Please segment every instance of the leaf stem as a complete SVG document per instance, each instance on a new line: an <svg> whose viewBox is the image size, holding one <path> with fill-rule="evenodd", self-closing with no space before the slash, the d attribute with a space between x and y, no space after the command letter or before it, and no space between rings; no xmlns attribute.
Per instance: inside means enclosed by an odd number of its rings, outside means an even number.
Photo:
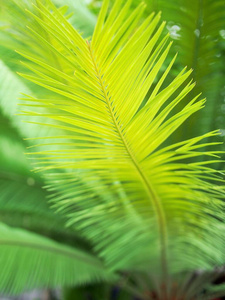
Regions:
<svg viewBox="0 0 225 300"><path fill-rule="evenodd" d="M109 97L102 79L102 76L99 71L90 44L88 43L88 47L90 51L90 55L93 62L98 79L107 104L114 124L118 134L122 141L127 153L131 160L141 180L150 199L154 206L158 219L158 224L160 236L160 258L162 273L162 281L166 284L168 276L167 255L167 241L166 220L165 215L159 199L152 185L144 173L135 156L132 152L118 124L112 109Z"/></svg>

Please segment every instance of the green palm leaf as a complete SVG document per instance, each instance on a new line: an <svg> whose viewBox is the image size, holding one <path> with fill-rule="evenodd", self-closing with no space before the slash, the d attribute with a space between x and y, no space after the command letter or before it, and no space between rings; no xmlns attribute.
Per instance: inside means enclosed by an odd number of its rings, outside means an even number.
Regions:
<svg viewBox="0 0 225 300"><path fill-rule="evenodd" d="M25 290L29 290L38 287L53 287L77 285L106 279L108 275L101 263L98 259L80 250L57 243L51 240L35 234L19 229L13 229L3 224L0 224L0 249L1 253L0 264L2 271L0 275L0 290L4 293L20 293Z"/></svg>
<svg viewBox="0 0 225 300"><path fill-rule="evenodd" d="M13 226L26 228L47 235L55 235L64 234L66 238L69 234L76 239L74 232L71 230L65 228L65 221L60 215L56 215L49 207L48 202L49 193L43 188L44 184L43 179L37 174L30 172L31 167L29 161L25 156L26 148L24 142L10 122L11 121L0 112L0 187L1 191L0 198L0 221Z"/></svg>
<svg viewBox="0 0 225 300"><path fill-rule="evenodd" d="M196 133L201 134L206 131L224 127L224 123L219 116L222 106L223 97L221 97L224 83L223 79L224 75L224 59L222 43L223 43L223 38L221 33L225 25L225 8L223 0L214 1L208 0L191 1L179 0L169 1L159 0L147 1L148 7L148 12L154 11L162 11L163 17L168 23L168 27L174 40L174 49L180 53L178 60L181 64L186 65L193 70L193 77L197 84L196 89L197 92L202 92L204 97L207 99L206 108L191 118L187 123L184 129L189 137ZM190 93L186 100L190 100L193 95Z"/></svg>
<svg viewBox="0 0 225 300"><path fill-rule="evenodd" d="M1 63L1 71L0 76L1 80L0 95L0 104L1 108L0 113L0 186L1 190L0 201L0 217L1 221L11 225L25 227L31 230L41 231L46 233L55 232L69 232L64 227L63 219L59 216L57 216L51 211L47 202L47 192L43 189L44 183L42 178L37 174L30 172L31 166L25 155L27 143L23 140L21 136L31 133L36 134L32 128L28 130L15 114L16 110L16 102L21 88L25 89L25 87L3 63Z"/></svg>
<svg viewBox="0 0 225 300"><path fill-rule="evenodd" d="M31 166L30 162L24 154L28 145L32 146L32 140L24 141L23 136L39 135L48 134L50 130L41 131L36 129L32 124L28 126L24 126L25 123L21 121L19 117L15 115L20 90L25 90L31 92L9 69L2 63L0 63L1 67L0 78L1 80L0 93L0 183L1 194L0 195L0 221L12 226L20 227L46 235L58 240L75 245L84 245L77 232L71 229L65 228L65 221L63 217L57 214L49 208L48 199L50 195L44 188L45 183L39 174L30 172Z"/></svg>
<svg viewBox="0 0 225 300"><path fill-rule="evenodd" d="M175 60L171 61L153 89L152 85L165 60L171 45L167 43L168 37L160 38L164 23L158 27L160 15L151 15L139 25L144 8L142 4L130 14L130 0L124 5L118 0L107 18L108 1L104 1L93 36L92 41L84 40L55 7L49 1L47 9L40 0L33 13L26 11L30 19L29 32L24 31L24 35L29 36L27 49L21 54L26 58L24 64L33 74L21 74L26 78L52 92L47 97L27 98L28 110L22 112L31 116L43 116L43 121L36 124L48 125L46 117L55 122L54 127L63 130L66 134L58 136L58 144L64 147L35 152L40 161L35 170L49 172L47 179L54 189L58 184L61 190L58 197L54 198L55 206L64 211L69 218L69 224L75 224L80 231L94 243L95 247L110 268L114 270L138 270L146 272L158 282L167 281L175 273L181 274L199 268L206 270L224 264L224 227L222 211L224 204L221 200L225 191L212 182L220 180L216 171L206 165L218 160L216 151L199 152L200 147L212 146L201 141L218 134L214 132L164 147L164 142L169 139L170 135L188 118L203 107L205 101L195 96L178 112L174 112L174 108L189 94L193 91L194 85L191 80L184 85L191 72L184 69L167 87L161 88ZM204 161L185 163L187 159L204 155L213 157L208 163ZM42 115L36 108L41 106L49 111ZM58 170L63 170L67 173L62 176Z"/></svg>
<svg viewBox="0 0 225 300"><path fill-rule="evenodd" d="M29 7L30 10L32 10L31 2L22 0L19 0L15 3L9 1L5 2L0 8L0 59L11 69L15 72L16 70L20 70L22 66L19 62L19 55L15 51L15 49L19 49L18 44L22 45L24 41L14 40L16 32L20 31L20 26L18 26L18 16L21 19L24 14L25 7ZM82 32L86 36L90 36L93 32L96 21L96 16L90 12L86 6L82 1L78 0L73 1L69 0L61 1L63 0L55 0L54 3L58 6L66 5L61 8L61 12L66 14L69 18L70 23L78 30ZM16 19L12 16L16 15L17 17ZM24 84L28 85L29 81ZM7 34L4 32L7 31Z"/></svg>

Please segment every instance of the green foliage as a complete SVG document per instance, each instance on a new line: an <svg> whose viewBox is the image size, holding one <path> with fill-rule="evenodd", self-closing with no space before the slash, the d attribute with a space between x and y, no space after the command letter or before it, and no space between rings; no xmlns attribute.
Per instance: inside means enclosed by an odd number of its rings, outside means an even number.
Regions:
<svg viewBox="0 0 225 300"><path fill-rule="evenodd" d="M160 24L160 13L145 16L145 5L141 4L134 9L130 8L133 1L124 2L117 0L108 14L109 0L104 0L92 38L88 38L96 18L80 3L81 16L85 15L88 26L78 17L72 20L65 7L59 8L60 1L56 1L57 7L48 0L36 0L33 6L23 1L10 1L2 6L2 12L13 11L13 18L6 19L6 25L2 33L2 40L10 42L0 46L0 53L4 53L3 76L2 82L14 86L13 97L10 90L2 85L2 119L8 122L8 136L2 135L0 141L6 151L2 155L2 173L9 171L11 178L2 178L0 183L4 192L0 202L0 211L15 209L18 214L28 213L33 220L37 216L38 232L42 233L41 224L51 222L50 231L57 228L62 234L62 245L28 232L2 227L3 239L6 234L14 247L4 246L2 257L11 263L1 262L6 271L2 276L2 290L13 292L38 286L74 285L95 280L107 280L109 271L120 276L123 288L142 299L172 299L174 294L181 300L184 295L188 298L205 299L224 292L223 284L217 288L211 285L223 272L217 271L225 262L224 245L224 191L222 173L210 166L223 162L219 158L221 151L212 149L217 145L218 130L208 132L218 104L213 103L212 99L220 89L212 74L219 77L222 69L211 64L215 49L213 43L218 36L219 21L215 29L209 16L210 12L220 20L223 12L220 8L221 2L193 2L191 15L186 2L181 5L182 14L174 14L174 8L179 9L177 2L153 1L156 11L163 5L169 5L165 12L181 29L182 39L176 40L174 49L182 49L180 59L170 52L171 45L168 41L168 35L164 36L165 23ZM67 230L63 227L63 216L67 221L72 239L76 239L77 231L88 243L88 250L95 253L95 257L85 253L71 243L71 247L65 246ZM15 100L17 92L23 92L21 113L16 122L12 116L15 104L5 105L11 97ZM51 206L61 214L55 215L49 210L45 199L47 192L42 189L43 183L48 190ZM207 118L200 113L206 100L199 97L202 89L210 102L206 110ZM26 144L29 157L36 172L31 177L29 164L22 153ZM22 205L17 202L20 197L18 190L18 176L23 178ZM15 280L10 290L6 282L10 282L10 274L16 269ZM17 140L11 155L5 145ZM181 67L178 59L188 66L194 68L193 72ZM31 222L25 227L22 222L16 225L33 231ZM69 23L68 19L84 32L83 36ZM24 79L18 79L13 73L16 69ZM33 267L35 276L26 283ZM26 128L21 123L21 117L29 123ZM15 157L15 153L21 153L20 164ZM201 115L199 130L194 125ZM10 219L7 215L3 221L10 225ZM19 67L18 58L21 54L23 62ZM207 63L208 68L201 68L202 61ZM190 74L197 82L197 87L190 78ZM195 40L189 34L195 30ZM21 136L28 138L25 142L21 140ZM14 55L11 49L18 49ZM9 194L14 190L15 196ZM18 235L21 239L18 245ZM25 256L30 258L25 262Z"/></svg>
<svg viewBox="0 0 225 300"><path fill-rule="evenodd" d="M17 293L21 292L25 289L29 289L46 286L56 287L59 285L66 285L81 284L101 280L107 278L107 273L99 260L83 251L77 250L73 248L59 244L51 240L35 234L29 233L20 229L12 229L0 223L0 249L1 253L0 264L1 268L0 281L0 291L7 293Z"/></svg>
<svg viewBox="0 0 225 300"><path fill-rule="evenodd" d="M64 0L63 4L68 5L68 7L69 11L72 15L69 20L70 22L76 29L81 31L83 35L87 37L92 35L97 19L95 15L82 3L82 0L75 0L77 1L69 0ZM62 6L62 2L61 0L54 0L53 3L57 4L59 7Z"/></svg>
<svg viewBox="0 0 225 300"><path fill-rule="evenodd" d="M25 127L23 122L17 116L13 118L16 111L16 107L17 97L19 97L19 90L26 88L11 72L3 63L1 66L1 91L0 89L1 99L0 103L2 110L0 113L0 183L1 190L0 205L0 219L6 223L11 225L18 226L47 234L63 232L64 234L68 232L64 227L63 219L56 215L51 211L47 202L47 193L43 188L44 183L42 178L37 174L31 172L32 167L25 155L27 143L20 137L23 135L29 136L29 133L36 134L41 133L30 128Z"/></svg>
<svg viewBox="0 0 225 300"><path fill-rule="evenodd" d="M49 208L48 201L49 194L43 187L45 184L39 174L31 173L32 166L29 160L25 157L26 147L34 145L30 139L24 141L23 137L38 137L41 135L52 134L52 130L47 129L43 131L31 125L25 127L22 119L15 115L18 111L18 101L21 91L34 95L41 93L40 89L36 89L34 85L31 85L24 81L15 74L15 71L21 71L20 63L17 55L13 50L15 45L11 36L12 45L7 43L0 47L1 58L5 61L0 63L1 70L0 75L1 82L0 93L0 105L1 109L0 118L0 186L1 190L0 203L0 221L14 227L18 227L41 234L43 236L48 236L55 240L60 241L61 244L57 244L50 240L44 239L40 236L38 237L25 231L20 231L18 239L13 229L8 228L7 235L8 239L12 239L12 246L8 247L2 239L1 257L2 257L1 269L7 268L7 272L2 272L2 280L1 292L16 293L39 286L54 287L58 285L73 285L95 280L94 277L103 279L104 275L96 268L96 277L95 275L94 266L91 267L92 271L82 263L81 258L90 259L83 251L89 251L90 247L86 242L81 239L77 231L66 228L64 219L61 215L57 215ZM69 256L74 252L73 254L83 254L77 261L64 255L57 256L53 252L69 250L65 244L70 244L71 246ZM26 283L26 281L35 266L39 267L41 271L34 272L32 281ZM37 244L46 243L46 250L47 252L43 254ZM31 245L35 241L35 252L26 245L25 240L30 241ZM68 267L70 263L70 269L74 268L74 275L69 274L65 277ZM19 245L18 240L21 234L24 235L24 242ZM48 245L53 245L56 249L47 250ZM49 256L56 262L56 266L53 266ZM24 263L28 256L27 267ZM3 225L2 229L3 235L5 230ZM82 275L77 278L77 272ZM26 121L33 121L29 117ZM8 37L2 32L4 38ZM10 6L10 1L5 4ZM49 265L45 264L49 259ZM95 263L99 264L98 258ZM17 250L23 247L22 251ZM16 262L21 259L21 263ZM27 270L23 273L23 268ZM15 278L11 278L13 273ZM7 263L11 260L11 264Z"/></svg>
<svg viewBox="0 0 225 300"><path fill-rule="evenodd" d="M147 10L149 14L152 11L162 11L162 18L167 21L167 26L174 41L174 46L172 51L179 53L178 58L179 64L176 65L179 69L181 65L185 65L193 69L192 77L196 82L196 92L202 92L204 97L207 99L205 109L190 118L183 129L187 136L190 137L197 133L201 134L209 130L213 130L219 128L224 128L224 114L222 119L217 117L223 102L223 98L222 92L224 84L225 61L224 60L224 39L221 35L225 25L225 8L223 0L211 1L213 0L199 0L195 1L175 0L172 1L158 0L147 1ZM190 101L192 94L186 100Z"/></svg>

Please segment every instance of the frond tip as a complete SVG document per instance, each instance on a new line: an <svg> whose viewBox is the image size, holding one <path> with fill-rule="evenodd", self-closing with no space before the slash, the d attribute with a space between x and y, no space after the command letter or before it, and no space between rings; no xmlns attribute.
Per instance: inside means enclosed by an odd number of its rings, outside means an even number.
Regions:
<svg viewBox="0 0 225 300"><path fill-rule="evenodd" d="M141 23L144 6L140 5L130 14L130 0L124 6L121 0L116 0L111 12L107 14L108 1L104 1L93 36L92 41L86 41L68 22L60 12L48 1L48 9L39 1L34 13L27 12L32 21L23 34L28 37L29 49L20 51L26 60L24 64L30 72L22 76L48 90L45 98L27 98L28 108L35 108L22 113L34 116L43 116L56 122L50 125L60 130L58 145L52 143L53 149L36 151L39 162L35 169L49 171L48 178L49 184L58 189L58 196L53 199L55 207L65 212L69 219L68 224L75 224L85 236L91 239L96 249L111 269L139 269L149 271L152 277L165 279L173 273L194 270L196 267L206 269L225 263L224 250L224 218L222 212L225 204L220 200L224 195L224 189L215 185L211 180L217 180L217 172L200 160L202 155L217 155L212 152L199 152L204 138L218 134L213 132L169 146L164 143L177 128L188 118L203 107L205 101L196 96L177 113L174 109L195 86L190 79L187 84L191 71L182 70L166 88L165 80L173 65L175 57L162 73L161 70L171 46L168 42L168 36L161 38L164 22L159 26L160 14L152 14ZM189 162L193 158L199 158L199 162ZM46 110L39 113L37 106ZM64 170L63 176L58 170ZM66 134L61 135L62 129ZM42 125L47 125L43 120ZM51 143L50 138L46 143Z"/></svg>

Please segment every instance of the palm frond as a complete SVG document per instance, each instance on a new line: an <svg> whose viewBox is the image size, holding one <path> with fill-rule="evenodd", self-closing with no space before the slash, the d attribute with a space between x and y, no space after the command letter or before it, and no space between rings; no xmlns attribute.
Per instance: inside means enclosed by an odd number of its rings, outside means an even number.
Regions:
<svg viewBox="0 0 225 300"><path fill-rule="evenodd" d="M178 112L174 112L174 108L183 100L186 95L192 93L194 85L190 79L188 84L184 84L192 72L183 69L164 89L160 90L166 77L173 65L175 58L170 62L152 90L152 84L167 56L172 43L167 43L168 37L161 38L164 22L159 26L160 15L152 14L140 24L144 8L143 3L130 14L130 1L123 5L121 1L117 0L107 18L108 1L104 1L93 36L92 41L86 40L71 26L60 12L49 1L47 8L39 1L33 12L27 11L30 21L29 32L24 28L24 34L29 37L27 44L29 48L22 53L26 60L24 64L33 74L20 74L25 78L53 92L47 99L27 97L28 110L22 112L31 116L41 116L56 121L55 128L66 131L64 136L58 135L58 143L63 144L62 139L66 136L72 141L64 145L63 149L36 151L37 171L48 171L48 180L54 189L58 184L65 193L54 200L56 206L67 214L70 224L76 224L82 233L92 241L96 249L112 270L141 270L149 273L151 278L167 282L172 274L201 268L205 270L224 263L224 218L222 212L224 204L221 200L224 196L224 189L213 182L220 179L219 174L210 167L210 163L219 160L217 151L198 151L203 147L212 145L201 140L217 135L215 131L168 146L163 146L166 140L188 118L203 107L205 101L194 95L191 100ZM203 156L212 156L209 162L200 161L186 164L186 159ZM35 105L44 107L48 112L40 115L35 109ZM75 190L73 184L80 180ZM49 125L44 121L36 124ZM64 170L66 174L60 174L59 170ZM84 181L88 182L89 189L85 186ZM30 104L34 104L32 111Z"/></svg>
<svg viewBox="0 0 225 300"><path fill-rule="evenodd" d="M58 234L60 233L66 236L70 233L76 239L74 232L65 228L65 220L59 215L57 215L49 208L48 201L49 194L43 189L44 184L43 179L37 174L30 172L31 166L24 153L26 152L25 143L11 123L9 119L0 112L0 187L1 191L0 198L0 221L13 226L26 228L47 235Z"/></svg>
<svg viewBox="0 0 225 300"><path fill-rule="evenodd" d="M171 2L163 0L157 0L153 1L148 1L148 11L162 11L163 17L167 22L167 26L170 31L171 35L174 39L174 50L179 51L178 63L185 65L193 69L192 77L196 82L196 92L202 92L204 97L206 97L206 108L190 118L183 129L190 138L194 134L202 134L206 131L224 127L224 121L222 127L217 120L219 116L218 111L221 111L222 98L221 95L224 83L223 80L225 69L224 67L223 50L222 46L223 40L221 33L225 25L225 8L223 0L215 1L208 0L204 1L194 1L176 0ZM187 95L187 101L190 101L193 94Z"/></svg>
<svg viewBox="0 0 225 300"><path fill-rule="evenodd" d="M0 262L1 269L0 280L0 291L4 293L17 293L39 287L53 287L78 285L86 283L95 282L109 278L101 262L96 258L80 250L60 244L36 234L30 233L24 230L7 227L6 225L0 223L0 249L1 253Z"/></svg>
<svg viewBox="0 0 225 300"><path fill-rule="evenodd" d="M15 114L18 113L18 99L22 89L25 93L34 94L40 94L40 92L36 87L32 88L24 83L21 78L12 72L13 71L0 60L0 79L1 83L0 90L0 185L1 189L0 204L0 221L12 226L20 227L65 241L69 241L69 236L74 244L84 244L81 240L77 231L71 229L65 228L65 219L60 215L56 215L50 208L48 202L49 195L44 188L45 183L41 177L37 174L30 172L31 166L31 162L24 154L27 150L27 146L32 152L33 146L37 150L36 142L43 143L42 136L54 135L54 128L45 128L39 129L31 123L26 124ZM32 118L27 117L26 120L32 122ZM26 135L26 141L21 137ZM55 142L52 138L50 142Z"/></svg>
<svg viewBox="0 0 225 300"><path fill-rule="evenodd" d="M16 35L20 36L20 27L18 23L18 17L21 19L24 14L24 9L29 7L32 12L32 7L31 2L23 0L18 0L16 4L11 1L5 2L0 8L0 58L13 72L17 71L21 71L22 66L19 62L20 56L14 51L24 44L22 43L24 42L18 39L15 41L14 39ZM73 1L69 0L61 1L63 0L55 0L54 3L58 6L62 13L67 15L67 17L73 26L78 30L82 32L86 36L90 36L93 32L94 27L96 22L96 16L92 13L90 11L82 1L78 0ZM30 87L32 87L27 80L23 82ZM14 15L18 16L15 21ZM64 6L60 8L63 4Z"/></svg>

